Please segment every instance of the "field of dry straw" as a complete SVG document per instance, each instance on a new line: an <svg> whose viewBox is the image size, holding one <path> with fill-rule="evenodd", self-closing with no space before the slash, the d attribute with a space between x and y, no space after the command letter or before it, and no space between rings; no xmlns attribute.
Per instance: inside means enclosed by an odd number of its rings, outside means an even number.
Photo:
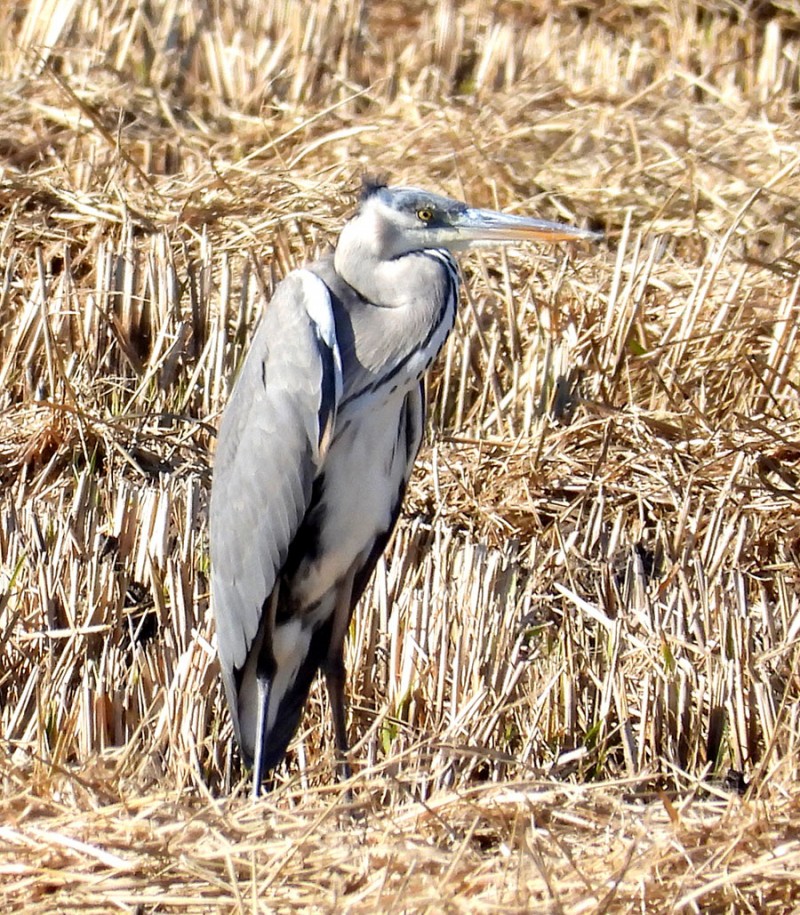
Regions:
<svg viewBox="0 0 800 915"><path fill-rule="evenodd" d="M790 912L800 905L800 415L798 230L800 13L796 3L501 0L339 0L27 0L0 6L0 899L2 912L466 911L471 912ZM400 527L353 622L348 649L355 816L334 781L324 690L317 689L273 794L254 807L248 800L218 682L209 605L206 512L216 424L256 319L277 280L332 241L366 171L452 194L475 203L604 229L602 244L473 254L462 260L465 285L457 327L431 379L429 429Z"/></svg>

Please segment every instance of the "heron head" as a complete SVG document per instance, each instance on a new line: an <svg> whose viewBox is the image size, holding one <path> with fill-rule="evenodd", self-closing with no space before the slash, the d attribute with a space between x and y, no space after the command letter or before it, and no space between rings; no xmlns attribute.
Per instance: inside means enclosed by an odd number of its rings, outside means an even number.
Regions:
<svg viewBox="0 0 800 915"><path fill-rule="evenodd" d="M601 238L601 233L552 222L470 207L463 202L413 187L391 187L379 181L365 181L359 208L350 225L360 234L373 253L383 259L392 259L417 250L441 248L457 251L483 245L510 243L523 240L549 242Z"/></svg>

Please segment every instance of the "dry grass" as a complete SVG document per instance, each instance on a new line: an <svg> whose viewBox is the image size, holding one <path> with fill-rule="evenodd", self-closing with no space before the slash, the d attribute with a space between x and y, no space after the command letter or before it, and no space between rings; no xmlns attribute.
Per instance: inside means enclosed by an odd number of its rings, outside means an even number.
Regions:
<svg viewBox="0 0 800 915"><path fill-rule="evenodd" d="M796 834L797 800L777 796L768 803L686 798L675 804L665 799L650 804L631 803L624 784L578 785L524 782L438 792L428 803L404 800L385 779L360 784L360 819L345 817L339 791L285 792L260 804L211 802L170 792L135 793L114 783L114 772L95 766L86 781L50 779L43 795L27 784L1 805L4 821L0 834L6 854L0 870L8 900L27 900L27 911L249 911L259 906L268 911L455 911L486 912L729 911L786 912L794 908L800 856Z"/></svg>
<svg viewBox="0 0 800 915"><path fill-rule="evenodd" d="M29 0L0 10L0 899L5 911L320 911L785 912L797 907L800 698L798 221L800 12L793 4L374 2L111 3L104 0ZM244 797L215 667L207 589L206 510L214 427L256 316L275 281L332 240L365 168L490 205L606 228L608 242L593 249L496 252L464 259L466 289L457 328L430 384L430 429L401 526L354 622L348 652L356 749L355 817L347 816L332 770L322 689L316 692L275 794L254 808Z"/></svg>

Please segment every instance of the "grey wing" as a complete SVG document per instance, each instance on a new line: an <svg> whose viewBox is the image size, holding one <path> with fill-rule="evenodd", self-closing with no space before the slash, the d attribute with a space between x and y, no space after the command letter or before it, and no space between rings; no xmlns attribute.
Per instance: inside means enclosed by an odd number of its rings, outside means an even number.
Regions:
<svg viewBox="0 0 800 915"><path fill-rule="evenodd" d="M262 317L221 421L214 463L209 520L212 604L216 623L220 664L228 700L236 696L234 672L243 666L258 629L264 603L270 595L310 501L313 481L322 463L331 435L342 388L341 363L328 288L317 276L303 269L290 274L278 287Z"/></svg>

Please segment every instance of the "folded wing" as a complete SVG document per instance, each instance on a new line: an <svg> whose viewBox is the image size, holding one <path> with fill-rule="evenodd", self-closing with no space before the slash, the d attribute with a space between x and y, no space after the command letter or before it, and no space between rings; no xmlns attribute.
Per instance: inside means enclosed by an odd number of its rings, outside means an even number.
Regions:
<svg viewBox="0 0 800 915"><path fill-rule="evenodd" d="M266 605L312 497L313 482L322 465L331 436L342 391L342 370L328 288L310 271L298 270L288 276L277 288L260 321L221 421L216 449L210 508L211 591L223 680L237 736L241 744L239 712L240 676L252 649Z"/></svg>

